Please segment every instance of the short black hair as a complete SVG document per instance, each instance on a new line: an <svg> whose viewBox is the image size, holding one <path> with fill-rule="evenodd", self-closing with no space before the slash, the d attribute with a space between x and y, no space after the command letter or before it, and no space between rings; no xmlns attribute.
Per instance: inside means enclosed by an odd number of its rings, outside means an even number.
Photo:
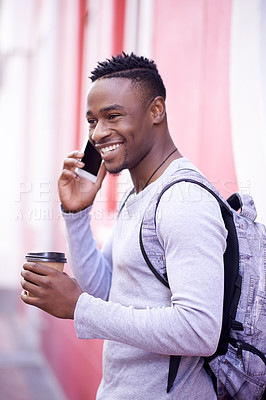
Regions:
<svg viewBox="0 0 266 400"><path fill-rule="evenodd" d="M166 96L166 90L162 79L159 73L156 65L154 61L142 56L138 56L133 53L129 54L123 52L115 56L102 62L98 62L97 66L91 73L90 79L94 83L97 79L120 78L126 78L132 81L133 84L137 86L138 89L142 91L145 98L150 99L160 96L165 100Z"/></svg>

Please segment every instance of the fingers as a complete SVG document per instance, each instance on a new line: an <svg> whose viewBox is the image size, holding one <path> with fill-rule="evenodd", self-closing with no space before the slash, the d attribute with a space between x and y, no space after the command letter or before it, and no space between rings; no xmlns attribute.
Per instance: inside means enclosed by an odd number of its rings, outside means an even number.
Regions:
<svg viewBox="0 0 266 400"><path fill-rule="evenodd" d="M71 158L80 159L84 156L84 152L77 150L73 150L75 151L70 152L67 157L67 158Z"/></svg>
<svg viewBox="0 0 266 400"><path fill-rule="evenodd" d="M74 180L79 181L80 179L79 175L77 174L75 170L72 170L64 169L62 172L60 177L58 181L58 185L59 187L62 186L62 187L68 184L70 182L68 181Z"/></svg>
<svg viewBox="0 0 266 400"><path fill-rule="evenodd" d="M21 298L26 304L35 306L52 315L61 318L69 318L73 320L76 303L82 291L75 279L71 278L65 273L61 273L51 268L43 266L39 264L31 263L25 263L22 273L21 272L22 278L21 286L24 289L21 294ZM37 270L40 273L36 273Z"/></svg>
<svg viewBox="0 0 266 400"><path fill-rule="evenodd" d="M28 303L30 297L31 299L33 295L35 298L38 293L39 287L37 280L35 279L38 275L34 273L29 271L23 270L21 273L22 278L21 283L21 285L24 290L21 294L21 296L22 300Z"/></svg>
<svg viewBox="0 0 266 400"><path fill-rule="evenodd" d="M55 273L58 272L46 266L34 263L28 262L23 265L23 269L21 272L22 279L21 284L22 288L31 293L35 295L38 291L39 287L42 286L47 279L48 275L50 275Z"/></svg>
<svg viewBox="0 0 266 400"><path fill-rule="evenodd" d="M32 296L29 295L28 291L24 290L21 293L21 298L23 302L30 305L35 305L36 307L38 303L38 299L36 297ZM32 291L31 293L33 294Z"/></svg>
<svg viewBox="0 0 266 400"><path fill-rule="evenodd" d="M83 155L83 153L78 151L74 151L68 154L68 158L65 159L64 164L64 168L58 180L58 191L61 202L64 210L72 211L78 210L82 210L86 208L92 204L98 191L100 190L103 180L106 174L106 168L104 162L102 162L99 173L98 177L95 183L87 179L81 177L77 174L76 167L80 168L84 167L84 163L80 159Z"/></svg>
<svg viewBox="0 0 266 400"><path fill-rule="evenodd" d="M32 262L25 262L23 265L23 270L32 272L39 275L48 275L54 270L52 268L45 265Z"/></svg>
<svg viewBox="0 0 266 400"><path fill-rule="evenodd" d="M72 180L80 180L80 179L76 172L76 168L83 168L85 164L81 161L81 159L84 155L84 153L80 151L76 150L68 154L67 158L64 161L63 168L59 181L63 184Z"/></svg>
<svg viewBox="0 0 266 400"><path fill-rule="evenodd" d="M72 180L77 180L79 182L80 178L76 172L76 168L80 168L84 167L85 164L78 158L76 158L70 157L70 155L73 155L73 153L70 153L68 158L64 160L63 170L59 179L59 184L64 185L64 184L68 184L68 182ZM78 152L74 153L75 154L74 155L81 155L84 153Z"/></svg>
<svg viewBox="0 0 266 400"><path fill-rule="evenodd" d="M80 162L80 158L76 157L70 157L70 154L64 161L63 169L72 170L73 170L78 167L79 168L85 167L83 166L85 165L81 160ZM82 153L77 153L80 154L84 154Z"/></svg>

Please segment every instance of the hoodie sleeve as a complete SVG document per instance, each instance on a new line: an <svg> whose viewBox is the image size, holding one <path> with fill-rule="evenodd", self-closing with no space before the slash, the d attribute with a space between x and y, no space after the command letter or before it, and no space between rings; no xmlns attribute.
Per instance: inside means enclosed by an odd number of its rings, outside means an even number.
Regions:
<svg viewBox="0 0 266 400"><path fill-rule="evenodd" d="M65 221L70 258L70 264L74 275L83 291L88 293L97 298L108 300L112 273L112 239L107 240L102 249L99 249L93 236L90 225L91 220L90 215L91 207L75 214L62 212Z"/></svg>

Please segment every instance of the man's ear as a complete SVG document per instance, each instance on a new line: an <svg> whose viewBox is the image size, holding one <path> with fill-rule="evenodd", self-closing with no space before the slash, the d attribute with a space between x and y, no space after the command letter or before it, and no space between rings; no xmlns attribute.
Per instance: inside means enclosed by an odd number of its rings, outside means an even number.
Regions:
<svg viewBox="0 0 266 400"><path fill-rule="evenodd" d="M165 117L166 111L165 107L165 103L164 99L160 96L157 96L153 101L151 105L151 112L154 124L160 124L163 120Z"/></svg>

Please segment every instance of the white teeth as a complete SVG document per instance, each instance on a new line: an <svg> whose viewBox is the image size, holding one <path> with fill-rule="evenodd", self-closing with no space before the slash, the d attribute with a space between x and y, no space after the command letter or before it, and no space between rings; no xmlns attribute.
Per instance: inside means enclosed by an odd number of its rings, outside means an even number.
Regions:
<svg viewBox="0 0 266 400"><path fill-rule="evenodd" d="M121 144L114 144L116 145L112 145L101 149L101 153L104 155L105 155L121 146Z"/></svg>

